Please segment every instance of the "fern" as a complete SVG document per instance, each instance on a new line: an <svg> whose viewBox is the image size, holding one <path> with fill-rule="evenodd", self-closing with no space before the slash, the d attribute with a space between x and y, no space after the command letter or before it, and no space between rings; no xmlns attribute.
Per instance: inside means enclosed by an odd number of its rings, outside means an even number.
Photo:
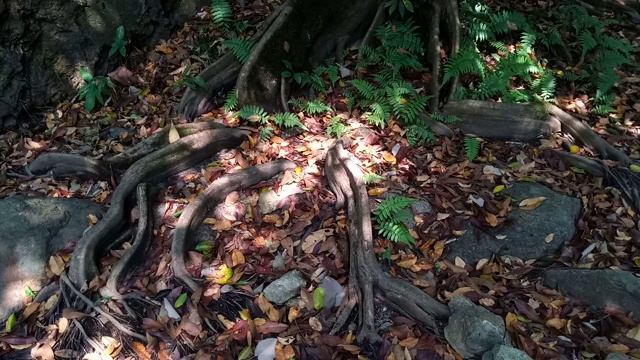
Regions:
<svg viewBox="0 0 640 360"><path fill-rule="evenodd" d="M260 138L262 141L266 141L270 139L272 137L273 133L273 129L267 126L263 126L265 127L260 128L259 132L260 136Z"/></svg>
<svg viewBox="0 0 640 360"><path fill-rule="evenodd" d="M213 23L219 28L224 30L228 30L231 23L232 23L233 17L232 9L228 1L229 0L212 0L211 6L212 10L211 14Z"/></svg>
<svg viewBox="0 0 640 360"><path fill-rule="evenodd" d="M253 42L249 40L238 38L234 38L232 39L224 40L222 43L230 49L234 54L240 63L242 64L246 63L247 60L250 55L252 50L254 46Z"/></svg>
<svg viewBox="0 0 640 360"><path fill-rule="evenodd" d="M228 113L229 112L233 110L238 104L238 98L237 91L238 90L234 89L227 95L224 106L224 111Z"/></svg>
<svg viewBox="0 0 640 360"><path fill-rule="evenodd" d="M376 210L373 211L373 218L377 225L378 231L380 235L394 242L402 243L412 248L415 247L415 240L411 236L406 226L403 222L410 219L411 215L408 210L409 206L417 201L417 200L401 196L395 196L388 198L379 204Z"/></svg>
<svg viewBox="0 0 640 360"><path fill-rule="evenodd" d="M334 116L331 120L326 130L326 135L329 137L333 136L336 138L340 138L343 134L347 132L347 126L341 122L341 118L338 116Z"/></svg>
<svg viewBox="0 0 640 360"><path fill-rule="evenodd" d="M419 143L423 143L427 144L435 141L436 139L434 134L430 127L423 123L417 124L407 127L406 135L409 145L414 146L418 145Z"/></svg>
<svg viewBox="0 0 640 360"><path fill-rule="evenodd" d="M254 122L266 123L267 119L267 114L263 108L257 106L251 105L247 105L240 109L240 110L234 114L242 119Z"/></svg>
<svg viewBox="0 0 640 360"><path fill-rule="evenodd" d="M374 100L376 95L376 91L375 87L368 82L360 79L350 80L351 86L352 84L360 96L367 100Z"/></svg>
<svg viewBox="0 0 640 360"><path fill-rule="evenodd" d="M443 115L442 113L436 112L432 114L431 113L431 118L434 120L444 123L453 123L459 121L461 119L454 115Z"/></svg>
<svg viewBox="0 0 640 360"><path fill-rule="evenodd" d="M476 138L465 137L464 140L464 144L468 160L472 162L476 159L479 154L480 146L480 141Z"/></svg>
<svg viewBox="0 0 640 360"><path fill-rule="evenodd" d="M303 110L307 113L312 114L316 114L326 112L330 112L332 111L331 107L330 107L323 103L319 101L309 101L304 104Z"/></svg>
<svg viewBox="0 0 640 360"><path fill-rule="evenodd" d="M442 83L445 84L451 79L466 74L476 74L483 78L484 76L484 63L477 49L467 48L468 49L463 49L451 57L444 67L444 75Z"/></svg>
<svg viewBox="0 0 640 360"><path fill-rule="evenodd" d="M288 113L282 113L276 114L273 118L274 123L278 126L288 128L299 127L305 129L306 128L301 122L296 114L291 113L287 112Z"/></svg>
<svg viewBox="0 0 640 360"><path fill-rule="evenodd" d="M363 179L365 184L370 184L375 183L379 181L385 180L386 178L380 175L373 173L368 173L363 175Z"/></svg>

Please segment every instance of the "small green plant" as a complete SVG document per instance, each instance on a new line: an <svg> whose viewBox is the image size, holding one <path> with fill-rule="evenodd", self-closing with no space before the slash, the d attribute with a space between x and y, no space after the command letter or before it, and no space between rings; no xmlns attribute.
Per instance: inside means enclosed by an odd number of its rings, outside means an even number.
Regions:
<svg viewBox="0 0 640 360"><path fill-rule="evenodd" d="M227 96L226 100L225 98L224 111L228 113L234 109L235 109L238 104L238 97L237 90L234 88Z"/></svg>
<svg viewBox="0 0 640 360"><path fill-rule="evenodd" d="M475 160L479 154L480 148L480 142L477 138L465 137L464 140L464 145L466 152L467 157L470 162L471 160L471 162Z"/></svg>
<svg viewBox="0 0 640 360"><path fill-rule="evenodd" d="M370 184L375 183L379 181L385 180L386 178L380 175L373 173L366 173L368 174L364 174L363 179L366 185Z"/></svg>
<svg viewBox="0 0 640 360"><path fill-rule="evenodd" d="M388 9L390 15L393 15L397 11L401 17L405 17L405 12L413 13L414 9L414 4L413 6L412 0L388 0L385 5Z"/></svg>
<svg viewBox="0 0 640 360"><path fill-rule="evenodd" d="M249 57L254 46L254 43L250 40L238 38L231 39L225 40L222 43L230 49L234 54L241 64L247 63L246 62Z"/></svg>
<svg viewBox="0 0 640 360"><path fill-rule="evenodd" d="M110 57L116 54L118 51L123 57L126 56L126 46L129 42L124 39L125 34L125 30L122 25L117 28L115 37L108 55Z"/></svg>
<svg viewBox="0 0 640 360"><path fill-rule="evenodd" d="M94 77L86 68L80 68L79 71L81 76L85 83L79 90L79 100L85 100L85 109L90 112L93 110L97 102L103 105L105 104L104 96L108 95L114 87L114 85L108 78L101 76Z"/></svg>
<svg viewBox="0 0 640 360"><path fill-rule="evenodd" d="M212 20L214 25L223 30L227 31L232 23L233 19L233 12L228 0L212 0L211 10L211 14Z"/></svg>
<svg viewBox="0 0 640 360"><path fill-rule="evenodd" d="M174 89L179 88L185 85L191 89L206 89L207 86L205 81L199 76L194 76L190 75L191 65L187 65L183 70L182 74L182 78L174 83L173 87Z"/></svg>
<svg viewBox="0 0 640 360"><path fill-rule="evenodd" d="M342 122L340 116L334 116L331 120L326 130L326 134L329 138L330 137L340 138L343 134L347 132L348 130L347 126Z"/></svg>
<svg viewBox="0 0 640 360"><path fill-rule="evenodd" d="M259 129L260 138L262 141L266 141L272 137L273 133L273 129L268 126L264 126Z"/></svg>
<svg viewBox="0 0 640 360"><path fill-rule="evenodd" d="M412 248L416 245L415 241L404 223L412 217L408 209L410 206L418 200L402 196L394 196L386 199L379 204L376 210L373 211L373 219L377 225L376 226L380 235L394 242L404 244Z"/></svg>

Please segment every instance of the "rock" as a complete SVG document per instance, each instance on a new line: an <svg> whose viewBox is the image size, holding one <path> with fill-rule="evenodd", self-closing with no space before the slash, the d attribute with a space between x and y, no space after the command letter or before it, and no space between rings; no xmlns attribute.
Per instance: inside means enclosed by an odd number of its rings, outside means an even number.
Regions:
<svg viewBox="0 0 640 360"><path fill-rule="evenodd" d="M82 83L78 73L78 67L90 65L89 71L96 75L105 75L115 60L106 56L116 35L116 29L122 25L125 30L125 39L132 42L126 49L132 51L134 47L143 48L168 38L174 29L195 15L202 6L211 5L209 0L180 0L174 1L152 0L76 1L54 0L37 0L26 2L19 0L5 0L0 2L3 6L1 15L2 27L0 34L0 109L0 126L14 126L15 119L28 119L30 109L60 102L73 96Z"/></svg>
<svg viewBox="0 0 640 360"><path fill-rule="evenodd" d="M510 255L524 260L537 259L551 255L573 238L575 231L575 222L581 207L579 199L559 194L540 184L526 183L517 183L511 188L503 192L512 197L512 208L508 215L511 222L493 232L497 235L506 235L505 239L500 240L481 231L479 233L479 239L476 239L476 228L472 227L468 221L465 225L466 233L454 241L448 244L447 260L454 261L457 256L471 265L484 258L489 258L493 254L500 256ZM543 197L547 198L538 207L532 210L523 210L517 205L524 199ZM550 242L546 241L548 234L554 234Z"/></svg>
<svg viewBox="0 0 640 360"><path fill-rule="evenodd" d="M306 285L306 281L302 277L299 271L295 270L287 273L280 278L274 281L265 288L263 292L264 295L269 301L279 305L283 305L290 299L297 295L302 287Z"/></svg>
<svg viewBox="0 0 640 360"><path fill-rule="evenodd" d="M606 360L632 360L632 358L618 353L609 353L605 359Z"/></svg>
<svg viewBox="0 0 640 360"><path fill-rule="evenodd" d="M492 349L495 345L507 344L507 337L504 320L481 306L477 306L467 298L462 296L455 296L449 303L449 307L452 313L448 324L443 331L446 339L449 343L459 354L465 358L469 358L479 356Z"/></svg>
<svg viewBox="0 0 640 360"><path fill-rule="evenodd" d="M531 360L530 356L524 352L518 349L509 346L501 345L495 345L492 350L482 355L482 360Z"/></svg>
<svg viewBox="0 0 640 360"><path fill-rule="evenodd" d="M295 184L287 184L282 186L277 193L273 189L267 190L269 191L260 192L258 204L261 214L264 215L268 214L278 209L281 205L282 200L286 199L288 196L298 194L303 192L299 185L294 183Z"/></svg>
<svg viewBox="0 0 640 360"><path fill-rule="evenodd" d="M79 240L85 230L89 225L87 218L88 214L100 215L102 209L100 205L89 200L58 198L39 198L19 196L12 196L0 201L0 246L3 250L0 259L0 322L13 312L18 311L25 305L27 300L24 290L27 286L36 291L41 289L47 279L45 269L51 255L68 246L70 242Z"/></svg>
<svg viewBox="0 0 640 360"><path fill-rule="evenodd" d="M556 289L564 295L568 295L584 301L591 305L601 309L608 306L613 306L620 309L625 312L633 312L636 319L640 319L640 278L629 272L606 269L548 269L543 272L543 277L545 286ZM597 284L597 291L594 291L594 284Z"/></svg>

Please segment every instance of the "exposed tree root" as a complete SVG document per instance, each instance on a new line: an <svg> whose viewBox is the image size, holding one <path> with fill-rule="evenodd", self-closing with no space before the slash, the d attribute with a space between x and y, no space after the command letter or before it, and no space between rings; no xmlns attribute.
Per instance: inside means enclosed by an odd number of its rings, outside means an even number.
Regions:
<svg viewBox="0 0 640 360"><path fill-rule="evenodd" d="M119 260L112 268L106 283L100 290L101 296L111 297L115 299L120 299L121 295L118 290L118 284L123 278L132 268L141 257L148 247L153 229L153 219L151 212L150 186L146 183L142 183L137 186L137 198L139 213L138 227L131 247Z"/></svg>
<svg viewBox="0 0 640 360"><path fill-rule="evenodd" d="M640 9L640 2L636 0L629 1L609 0L576 0L576 2L586 8L593 14L597 16L602 16L602 11L610 11L616 13L624 13L628 15L635 24L640 23L640 15L637 9Z"/></svg>
<svg viewBox="0 0 640 360"><path fill-rule="evenodd" d="M66 284L77 297L85 303L87 307L97 312L114 325L118 330L127 335L146 343L147 340L145 336L134 332L125 326L111 315L103 310L98 306L97 306L79 290L75 287L67 275L68 274L63 273L60 278L62 282Z"/></svg>
<svg viewBox="0 0 640 360"><path fill-rule="evenodd" d="M189 237L194 233L205 217L224 201L228 194L234 191L243 189L259 183L284 171L295 168L296 164L287 160L278 160L252 167L230 174L225 175L216 180L200 195L194 201L184 208L179 220L175 231L171 250L172 258L171 266L175 277L187 286L194 292L200 287L192 278L186 267L185 255L189 247Z"/></svg>
<svg viewBox="0 0 640 360"><path fill-rule="evenodd" d="M373 237L368 194L362 179L364 175L352 157L344 148L345 142L340 140L330 148L326 158L325 171L330 186L337 198L336 206L341 207L346 205L350 248L349 283L347 305L342 310L335 327L342 327L355 305L356 301L360 301L359 312L359 329L357 339L360 343L376 344L382 340L374 328L374 294L380 296L401 313L417 321L436 334L441 334L443 322L450 316L448 308L413 286L400 279L392 278L380 269L373 248Z"/></svg>
<svg viewBox="0 0 640 360"><path fill-rule="evenodd" d="M32 176L62 178L73 176L86 179L107 180L111 177L111 170L125 170L132 164L147 155L168 145L170 127L168 126L122 152L107 159L99 160L91 159L83 155L74 154L46 153L42 154L26 167L26 171ZM200 122L198 123L181 124L174 126L182 138L206 130L226 128L223 124L215 122Z"/></svg>
<svg viewBox="0 0 640 360"><path fill-rule="evenodd" d="M246 138L245 131L233 129L217 129L202 132L182 138L158 151L152 153L137 162L126 171L113 194L111 206L103 219L83 236L74 252L69 269L69 277L76 287L82 289L98 274L96 259L109 246L115 235L119 233L124 225L124 217L126 199L142 181L157 182L199 163L216 152L226 148L235 148Z"/></svg>

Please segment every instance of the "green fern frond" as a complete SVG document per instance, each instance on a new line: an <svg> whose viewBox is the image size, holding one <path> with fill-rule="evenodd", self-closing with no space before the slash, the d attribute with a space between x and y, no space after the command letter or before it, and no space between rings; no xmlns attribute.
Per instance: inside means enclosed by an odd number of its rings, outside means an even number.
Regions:
<svg viewBox="0 0 640 360"><path fill-rule="evenodd" d="M428 144L436 141L436 139L434 134L430 127L424 124L417 124L407 127L406 134L407 140L410 146L415 146L421 143Z"/></svg>
<svg viewBox="0 0 640 360"><path fill-rule="evenodd" d="M236 38L225 40L222 43L232 51L240 63L242 64L246 63L247 60L250 55L252 50L253 50L254 44L252 41L246 39Z"/></svg>
<svg viewBox="0 0 640 360"><path fill-rule="evenodd" d="M449 114L450 115L445 115L439 112L434 112L431 116L432 119L443 123L453 123L461 120L457 116Z"/></svg>
<svg viewBox="0 0 640 360"><path fill-rule="evenodd" d="M348 130L346 125L342 123L340 116L334 116L331 120L326 130L326 133L328 137L334 136L336 138L340 138L343 134L347 132Z"/></svg>
<svg viewBox="0 0 640 360"><path fill-rule="evenodd" d="M400 243L410 247L411 248L415 247L416 245L415 241L404 224L402 223L385 223L380 225L379 230L380 235L396 243Z"/></svg>
<svg viewBox="0 0 640 360"><path fill-rule="evenodd" d="M238 99L237 90L234 88L227 96L226 100L225 101L224 108L223 108L225 112L229 112L233 110L238 104Z"/></svg>
<svg viewBox="0 0 640 360"><path fill-rule="evenodd" d="M261 107L253 105L246 105L234 114L244 120L248 120L248 121L265 123L267 120L267 114L265 110Z"/></svg>
<svg viewBox="0 0 640 360"><path fill-rule="evenodd" d="M386 199L379 204L376 210L372 211L374 215L383 220L389 220L398 213L406 210L409 206L417 201L416 199L410 198L403 196L393 196Z"/></svg>
<svg viewBox="0 0 640 360"><path fill-rule="evenodd" d="M368 174L364 174L363 177L364 183L368 185L369 184L375 183L382 180L385 180L386 178L377 174L373 173L366 173Z"/></svg>
<svg viewBox="0 0 640 360"><path fill-rule="evenodd" d="M466 152L467 157L469 161L474 161L479 154L480 148L480 142L477 138L465 137L464 140L464 144Z"/></svg>
<svg viewBox="0 0 640 360"><path fill-rule="evenodd" d="M354 86L359 95L363 97L364 99L372 101L374 99L376 91L375 87L367 81L359 79L355 79L348 82Z"/></svg>
<svg viewBox="0 0 640 360"><path fill-rule="evenodd" d="M272 137L273 133L273 129L267 126L263 126L265 127L261 127L259 131L261 141L266 141L270 139Z"/></svg>
<svg viewBox="0 0 640 360"><path fill-rule="evenodd" d="M309 101L304 103L302 108L304 112L311 114L316 114L325 112L329 112L333 111L333 109L320 101Z"/></svg>
<svg viewBox="0 0 640 360"><path fill-rule="evenodd" d="M390 114L391 112L389 108L385 103L381 102L375 102L369 105L370 112L363 114L368 121L370 123L375 126L382 127L388 123L390 119Z"/></svg>
<svg viewBox="0 0 640 360"><path fill-rule="evenodd" d="M281 127L289 128L298 127L305 129L307 128L303 125L297 115L289 112L285 113L281 113L277 114L272 118L275 124Z"/></svg>
<svg viewBox="0 0 640 360"><path fill-rule="evenodd" d="M484 63L479 52L475 49L468 48L460 51L451 57L444 67L444 75L442 83L445 84L451 79L466 74L476 74L483 78L485 74L484 69Z"/></svg>
<svg viewBox="0 0 640 360"><path fill-rule="evenodd" d="M581 58L584 58L588 52L595 48L596 48L597 44L596 40L589 31L584 30L579 33L577 37L582 50Z"/></svg>
<svg viewBox="0 0 640 360"><path fill-rule="evenodd" d="M227 31L233 20L233 12L228 0L212 0L211 5L212 11L211 15L213 23L218 27Z"/></svg>

